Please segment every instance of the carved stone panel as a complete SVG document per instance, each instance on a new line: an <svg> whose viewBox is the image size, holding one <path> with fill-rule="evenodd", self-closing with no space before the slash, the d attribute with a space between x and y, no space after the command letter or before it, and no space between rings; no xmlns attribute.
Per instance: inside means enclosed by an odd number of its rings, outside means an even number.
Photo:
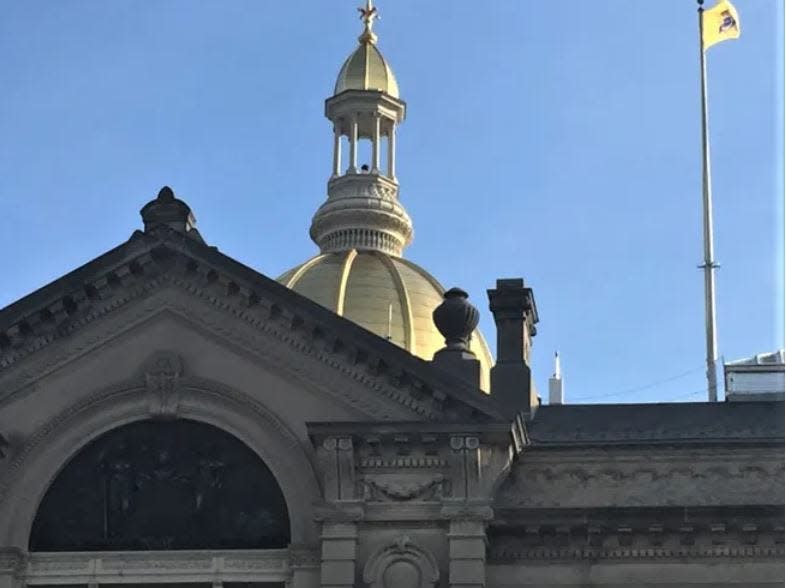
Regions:
<svg viewBox="0 0 786 588"><path fill-rule="evenodd" d="M441 473L431 474L414 475L396 474L367 475L362 479L363 495L364 499L371 501L388 502L423 501L440 501L449 489L449 480Z"/></svg>
<svg viewBox="0 0 786 588"><path fill-rule="evenodd" d="M433 588L439 579L439 569L436 560L432 554L415 544L408 536L404 535L393 542L379 549L369 560L364 568L363 579L367 586L371 588Z"/></svg>
<svg viewBox="0 0 786 588"><path fill-rule="evenodd" d="M155 418L172 418L176 416L180 399L179 381L183 371L182 362L179 356L170 352L158 352L148 360L145 370L145 377L149 408L151 416Z"/></svg>

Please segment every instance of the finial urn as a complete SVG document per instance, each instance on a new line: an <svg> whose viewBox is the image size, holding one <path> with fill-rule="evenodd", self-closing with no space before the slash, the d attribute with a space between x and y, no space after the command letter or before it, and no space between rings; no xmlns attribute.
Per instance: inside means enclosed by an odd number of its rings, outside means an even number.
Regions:
<svg viewBox="0 0 786 588"><path fill-rule="evenodd" d="M454 287L443 294L444 301L432 312L433 320L437 328L445 338L446 348L450 350L468 351L471 335L479 323L479 310L468 301L468 294L464 290Z"/></svg>
<svg viewBox="0 0 786 588"><path fill-rule="evenodd" d="M166 226L200 241L201 237L195 227L196 221L190 207L183 201L177 198L170 187L164 186L159 192L156 198L147 203L140 211L143 220L145 232L151 232L160 226Z"/></svg>

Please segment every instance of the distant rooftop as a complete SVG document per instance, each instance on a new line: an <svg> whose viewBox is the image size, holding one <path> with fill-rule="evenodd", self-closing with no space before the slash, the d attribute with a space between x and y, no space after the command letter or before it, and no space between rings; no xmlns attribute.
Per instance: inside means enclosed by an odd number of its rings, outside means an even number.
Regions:
<svg viewBox="0 0 786 588"><path fill-rule="evenodd" d="M757 354L752 357L735 360L727 362L723 365L730 367L735 366L766 365L779 365L783 366L786 362L786 354L783 349L774 352Z"/></svg>
<svg viewBox="0 0 786 588"><path fill-rule="evenodd" d="M758 354L752 357L724 363L724 375L726 395L726 399L732 401L771 400L784 399L784 364L785 354L783 349L774 352Z"/></svg>

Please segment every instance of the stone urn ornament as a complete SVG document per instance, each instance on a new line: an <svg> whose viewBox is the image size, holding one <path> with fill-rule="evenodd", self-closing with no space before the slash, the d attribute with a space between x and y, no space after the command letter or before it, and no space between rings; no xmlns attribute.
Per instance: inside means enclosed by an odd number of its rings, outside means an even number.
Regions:
<svg viewBox="0 0 786 588"><path fill-rule="evenodd" d="M444 301L434 310L432 315L434 323L445 339L446 349L453 351L469 351L469 344L472 333L478 325L480 316L478 309L469 302L467 292L454 286L443 294Z"/></svg>

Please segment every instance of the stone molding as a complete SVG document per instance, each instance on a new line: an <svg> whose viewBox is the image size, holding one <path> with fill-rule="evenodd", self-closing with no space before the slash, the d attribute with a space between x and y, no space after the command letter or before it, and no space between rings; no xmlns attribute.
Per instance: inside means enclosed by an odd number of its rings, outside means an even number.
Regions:
<svg viewBox="0 0 786 588"><path fill-rule="evenodd" d="M669 512L657 512L646 509L625 513L614 508L602 513L576 513L559 515L557 511L544 511L538 514L523 515L524 520L536 516L550 522L541 524L534 521L511 526L510 518L506 524L495 524L490 531L490 559L499 562L521 560L646 559L681 558L768 558L784 556L784 537L783 522L778 523L772 512L758 512L727 507L725 517L716 508L679 513L680 509L676 507Z"/></svg>
<svg viewBox="0 0 786 588"><path fill-rule="evenodd" d="M81 286L61 294L58 300L29 313L0 334L0 379L4 380L1 404L9 400L12 395L53 370L86 353L129 326L128 320L120 321L75 345L58 345L55 351L33 361L31 356L86 328L90 324L162 289L174 286L193 295L269 337L310 356L366 388L379 392L420 418L439 419L447 415L458 420L477 414L478 407L489 402L484 397L455 399L455 392L440 391L409 368L398 364L395 357L399 351L383 341L375 343L379 350L358 346L350 335L327 333L324 326L308 314L289 310L278 301L279 296L269 297L266 289L243 284L222 270L218 271L209 263L193 257L185 250L198 244L179 244L170 236L144 248L139 242L151 238L146 235L127 245L129 254L120 264L104 269L101 277L93 277ZM151 314L135 309L138 321ZM380 361L379 353L384 353L385 361ZM219 323L226 325L226 317Z"/></svg>
<svg viewBox="0 0 786 588"><path fill-rule="evenodd" d="M323 502L316 505L314 509L314 520L320 523L356 523L362 521L365 517L365 510L363 502L358 500L343 500L345 501Z"/></svg>
<svg viewBox="0 0 786 588"><path fill-rule="evenodd" d="M181 551L157 552L99 552L31 553L22 573L26 579L49 584L79 584L129 582L144 583L159 582L283 582L289 579L291 562L298 559L289 549L273 550Z"/></svg>
<svg viewBox="0 0 786 588"><path fill-rule="evenodd" d="M442 519L458 522L487 522L493 520L494 516L494 512L490 505L482 501L473 502L453 501L452 503L446 502L439 513Z"/></svg>
<svg viewBox="0 0 786 588"><path fill-rule="evenodd" d="M408 535L402 535L394 541L378 549L367 561L363 571L363 581L371 588L433 588L439 580L439 566L433 554L417 545Z"/></svg>
<svg viewBox="0 0 786 588"><path fill-rule="evenodd" d="M620 507L643 506L691 505L748 503L755 492L757 503L764 504L781 502L784 482L784 463L774 455L758 454L739 455L738 451L728 455L696 453L687 449L681 452L672 451L661 459L657 454L628 456L621 452L615 455L618 459L606 458L580 463L572 458L555 459L557 454L552 455L552 462L547 466L541 459L529 461L529 455L516 466L497 494L497 503L504 508L561 506L566 507L615 505Z"/></svg>
<svg viewBox="0 0 786 588"><path fill-rule="evenodd" d="M151 417L144 376L136 380L119 384L95 392L57 414L38 429L22 446L7 469L0 473L0 519L6 516L7 528L0 529L8 534L7 544L25 546L35 513L35 507L61 465L93 439L107 431L124 424ZM272 471L282 489L289 509L293 541L307 542L315 539L312 504L320 495L310 451L276 416L254 399L218 383L191 377L181 377L179 381L180 397L178 416L212 424L235 436L259 456ZM26 505L20 510L15 504Z"/></svg>
<svg viewBox="0 0 786 588"><path fill-rule="evenodd" d="M513 546L503 547L493 547L490 553L489 562L495 564L518 561L542 561L591 560L589 561L622 559L645 560L720 558L772 558L782 561L786 552L782 547L736 546L683 547L671 549L659 547L647 548L618 548L606 549L589 547L579 548L526 549Z"/></svg>
<svg viewBox="0 0 786 588"><path fill-rule="evenodd" d="M22 575L27 565L28 555L21 549L10 547L0 548L0 576L9 574L14 577L18 577Z"/></svg>
<svg viewBox="0 0 786 588"><path fill-rule="evenodd" d="M413 234L413 225L410 217L398 200L398 185L382 176L375 174L350 174L332 179L328 185L328 198L319 208L313 217L309 236L320 246L322 253L363 247L381 250L400 257L404 248L411 242ZM342 230L347 234L339 249L331 236ZM376 240L368 242L362 239L369 234L378 235L388 235L389 240Z"/></svg>
<svg viewBox="0 0 786 588"><path fill-rule="evenodd" d="M148 295L145 299L97 325L101 329L86 329L60 353L48 356L40 356L27 372L4 388L9 392L18 391L80 356L93 351L144 321L166 312L186 320L191 324L202 328L202 332L225 344L227 340L255 357L264 356L275 370L295 377L312 388L329 392L373 418L384 419L413 413L412 409L404 404L404 395L375 381L361 363L351 360L346 351L335 355L328 348L322 349L315 340L309 346L292 337L286 337L273 327L264 328L262 338L254 334L260 325L247 325L251 331L226 326L226 316L206 305L195 311L193 304L182 301L178 295L181 288L191 292L183 282L163 278L159 283L168 283L175 288L162 289ZM308 354L319 364L320 378L315 378L312 370L305 369L303 362L286 361L285 350L270 337L279 337L299 352ZM371 382L369 387L384 392L378 397L361 394L359 388L366 382ZM385 396L402 404L400 413L390 414L390 407L381 396ZM201 301L211 304L211 299L201 297ZM346 376L351 379L352 385L347 387ZM281 317L285 327L287 318ZM332 369L325 371L324 365Z"/></svg>

